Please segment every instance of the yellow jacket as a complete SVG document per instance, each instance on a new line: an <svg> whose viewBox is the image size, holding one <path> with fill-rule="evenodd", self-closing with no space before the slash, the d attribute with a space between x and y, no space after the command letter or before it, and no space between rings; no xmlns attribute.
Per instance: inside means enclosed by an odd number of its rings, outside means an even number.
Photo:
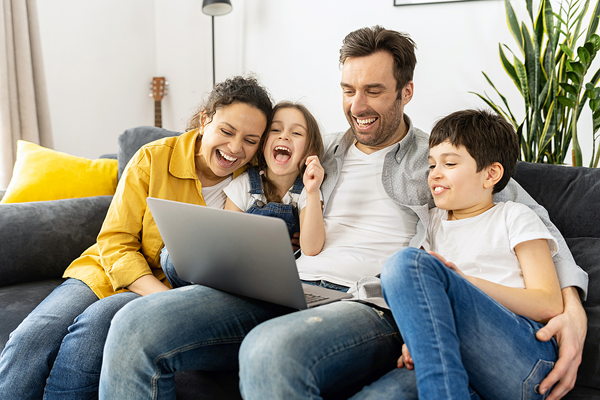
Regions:
<svg viewBox="0 0 600 400"><path fill-rule="evenodd" d="M193 130L176 137L165 138L151 143L143 147L133 156L122 175L96 243L88 249L68 267L63 276L65 278L75 278L87 284L100 299L116 293L128 291L126 287L142 276L152 274L170 287L160 266L160 252L163 246L163 242L153 218L146 204L147 196L201 205L205 205L201 191L202 187L195 170L194 151L198 130Z"/></svg>

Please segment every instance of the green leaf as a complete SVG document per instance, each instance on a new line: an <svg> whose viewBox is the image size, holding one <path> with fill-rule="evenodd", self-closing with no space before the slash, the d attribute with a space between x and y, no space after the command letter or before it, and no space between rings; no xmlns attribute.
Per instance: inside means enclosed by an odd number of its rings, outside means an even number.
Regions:
<svg viewBox="0 0 600 400"><path fill-rule="evenodd" d="M520 90L523 97L525 101L525 106L528 110L530 106L530 99L528 83L526 68L525 67L518 58L514 57L515 64L515 68L519 81Z"/></svg>
<svg viewBox="0 0 600 400"><path fill-rule="evenodd" d="M571 100L564 96L557 96L557 100L563 105L572 109L575 108L575 102L572 100Z"/></svg>
<svg viewBox="0 0 600 400"><path fill-rule="evenodd" d="M584 72L584 68L581 62L575 61L571 61L567 63L568 68L566 69L569 71L573 71L577 73L580 77Z"/></svg>
<svg viewBox="0 0 600 400"><path fill-rule="evenodd" d="M567 93L574 95L578 94L576 88L572 85L568 83L563 83L565 82L561 83L560 82L559 86L564 89Z"/></svg>
<svg viewBox="0 0 600 400"><path fill-rule="evenodd" d="M588 105L589 103L589 106L593 113L595 111L598 104L598 102L596 100L592 99L590 99Z"/></svg>
<svg viewBox="0 0 600 400"><path fill-rule="evenodd" d="M578 47L577 51L579 58L580 59L582 63L586 65L590 63L591 59L591 56L589 50L584 47Z"/></svg>
<svg viewBox="0 0 600 400"><path fill-rule="evenodd" d="M590 40L597 30L599 22L600 12L600 1L597 1L593 12L590 18L590 26L589 24L588 30L586 34L586 42Z"/></svg>
<svg viewBox="0 0 600 400"><path fill-rule="evenodd" d="M502 45L499 45L499 53L502 65L509 76L513 81L519 90L521 89L519 79L517 75L516 71L514 67L507 58L505 54L502 49Z"/></svg>
<svg viewBox="0 0 600 400"><path fill-rule="evenodd" d="M559 45L561 50L571 59L573 58L573 54L571 50L566 44L562 43L560 44Z"/></svg>
<svg viewBox="0 0 600 400"><path fill-rule="evenodd" d="M595 99L596 93L594 90L587 90L586 89L585 94L592 102Z"/></svg>
<svg viewBox="0 0 600 400"><path fill-rule="evenodd" d="M573 71L568 71L567 73L567 77L573 82L576 84L580 84L581 82L581 75Z"/></svg>
<svg viewBox="0 0 600 400"><path fill-rule="evenodd" d="M552 9L550 0L544 0L542 8L544 15L544 29L548 36L549 40L549 44L553 51L554 52L556 48L557 40L555 33L554 16Z"/></svg>
<svg viewBox="0 0 600 400"><path fill-rule="evenodd" d="M523 39L521 35L521 31L514 10L511 5L509 0L505 0L505 5L507 21L511 33L517 42L517 43L522 52L523 50Z"/></svg>
<svg viewBox="0 0 600 400"><path fill-rule="evenodd" d="M594 33L589 38L587 42L590 43L592 43L596 52L600 50L600 36Z"/></svg>

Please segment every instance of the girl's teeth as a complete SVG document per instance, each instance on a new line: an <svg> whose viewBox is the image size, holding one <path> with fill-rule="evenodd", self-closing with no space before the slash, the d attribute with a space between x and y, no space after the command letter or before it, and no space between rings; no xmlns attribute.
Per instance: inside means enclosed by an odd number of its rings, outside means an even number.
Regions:
<svg viewBox="0 0 600 400"><path fill-rule="evenodd" d="M444 190L444 188L442 187L435 187L434 189L434 193L438 193Z"/></svg>

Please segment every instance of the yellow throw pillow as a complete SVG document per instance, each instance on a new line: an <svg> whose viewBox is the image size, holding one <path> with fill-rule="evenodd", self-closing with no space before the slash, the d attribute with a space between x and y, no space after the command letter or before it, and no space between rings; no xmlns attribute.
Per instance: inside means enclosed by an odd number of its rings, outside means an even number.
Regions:
<svg viewBox="0 0 600 400"><path fill-rule="evenodd" d="M11 180L5 194L0 203L12 203L53 200L104 195L114 195L117 184L117 160L111 159L105 159L91 160L66 154L42 147L36 144L20 140L17 147L17 158Z"/></svg>

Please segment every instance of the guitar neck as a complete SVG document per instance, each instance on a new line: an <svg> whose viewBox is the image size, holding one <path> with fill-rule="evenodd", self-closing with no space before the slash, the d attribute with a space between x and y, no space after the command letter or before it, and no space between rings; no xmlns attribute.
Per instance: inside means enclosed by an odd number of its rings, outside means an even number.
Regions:
<svg viewBox="0 0 600 400"><path fill-rule="evenodd" d="M163 128L162 127L162 116L161 101L159 100L154 102L155 104L154 108L155 112L155 119L154 117L155 123L155 127Z"/></svg>

